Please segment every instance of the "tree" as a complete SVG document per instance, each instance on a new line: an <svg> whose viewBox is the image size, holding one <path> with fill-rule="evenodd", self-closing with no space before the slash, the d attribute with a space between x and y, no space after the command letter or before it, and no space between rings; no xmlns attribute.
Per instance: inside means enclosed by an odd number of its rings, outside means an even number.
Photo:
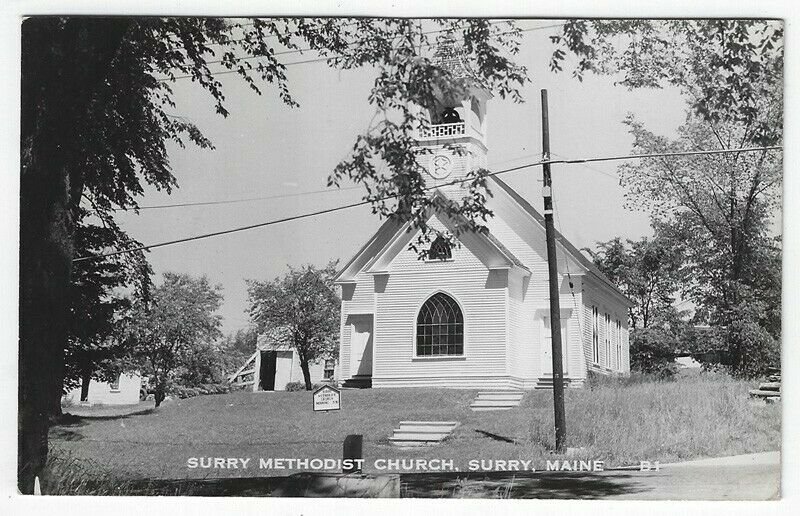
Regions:
<svg viewBox="0 0 800 516"><path fill-rule="evenodd" d="M157 408L165 398L167 390L179 368L192 365L192 359L221 336L221 317L215 314L223 301L219 286L211 286L206 277L194 278L185 274L165 273L163 283L153 289L152 295L147 299L138 299L134 304L126 321L125 342L133 362L139 364L143 373L149 375L155 387L155 402Z"/></svg>
<svg viewBox="0 0 800 516"><path fill-rule="evenodd" d="M618 83L628 88L659 88L669 85L678 87L688 100L693 113L702 119L712 123L740 124L749 128L742 142L754 145L774 145L782 140L783 32L783 22L779 20L746 19L610 20L587 20L571 19L565 24L560 34L550 38L555 46L551 61L551 70L560 71L569 53L578 59L572 74L580 80L586 72L612 76L618 79ZM765 111L765 99L774 106Z"/></svg>
<svg viewBox="0 0 800 516"><path fill-rule="evenodd" d="M248 289L251 318L261 332L268 332L279 343L289 345L297 352L304 378L306 390L312 390L309 365L317 360L335 358L340 319L340 301L335 293L332 279L336 272L337 261L332 261L324 268L318 269L311 265L306 265L298 269L291 268L285 276L271 281L248 281Z"/></svg>
<svg viewBox="0 0 800 516"><path fill-rule="evenodd" d="M84 208L116 230L115 250L136 248L113 223L114 209L135 209L144 183L168 191L177 186L169 165L167 142L184 145L186 139L202 148L213 148L198 128L175 113L172 86L178 77L188 77L207 92L220 115L227 116L223 87L216 73L235 73L258 94L262 83L274 84L281 102L295 107L277 51L296 51L307 48L329 58L329 65L345 69L370 66L379 75L369 99L383 117L354 147L354 158L340 166L333 183L346 176L368 186L367 197L375 200L376 212L424 222L421 170L410 160L413 128L421 122L408 103L424 104L432 99L431 79L440 87L450 88L447 75L439 72L426 55L432 36L412 19L261 19L48 17L26 19L22 28L21 184L20 235L20 331L18 479L21 492L30 493L47 457L47 413L55 393L62 389L67 335L68 292L76 256L73 239L81 212ZM476 62L475 74L499 95L518 97L517 87L525 81L525 71L504 55L516 52L519 32L510 24L504 27L486 20L435 20L431 24L462 36L468 58ZM467 200L450 208L479 223L482 217L483 181L478 173ZM366 157L376 157L387 162L389 175L378 174ZM396 193L401 201L391 205L377 199Z"/></svg>
<svg viewBox="0 0 800 516"><path fill-rule="evenodd" d="M81 400L87 397L90 380L111 381L120 371L121 366L116 362L124 355L125 349L115 335L125 311L130 308L130 294L137 292L143 294L149 289L150 267L140 254L132 253L108 258L79 262L74 266L69 293L68 342L65 352L64 390L82 386ZM74 247L81 256L101 254L117 242L118 234L116 228L83 221L75 228ZM53 401L52 413L58 416L61 412L60 393Z"/></svg>
<svg viewBox="0 0 800 516"><path fill-rule="evenodd" d="M225 373L230 374L236 371L242 365L244 361L250 358L257 349L258 333L256 326L251 324L245 328L242 328L233 333L226 336L224 346L224 352L221 358Z"/></svg>
<svg viewBox="0 0 800 516"><path fill-rule="evenodd" d="M720 154L714 157L648 159L621 167L623 182L629 190L629 206L651 209L655 228L670 235L673 242L686 242L681 248L686 255L689 298L699 304L696 319L712 324L717 338L702 341L727 351L724 365L735 374L751 376L776 360L776 354L765 351L776 349L780 331L780 240L769 236L768 229L772 212L779 204L782 161L776 152ZM550 68L559 71L569 52L579 59L573 73L579 79L586 72L615 76L627 88L675 86L683 92L691 109L676 141L654 136L631 116L626 121L634 138L634 151L645 153L735 148L781 144L783 126L783 23L778 20L569 20L560 35L551 38L555 46Z"/></svg>
<svg viewBox="0 0 800 516"><path fill-rule="evenodd" d="M773 213L779 208L782 173L782 161L780 155L766 151L755 153L736 152L722 155L643 159L620 167L622 181L628 191L626 195L629 207L649 210L656 230L674 243L674 248L682 257L687 280L683 287L686 296L698 305L695 320L723 328L728 332L725 347L730 354L730 369L735 374L748 374L754 367L744 365L744 351L748 346L735 324L743 315L754 316L753 306L763 304L765 309L753 323L760 325L775 339L779 339L780 326L774 321L780 309L780 240L769 235ZM632 117L626 121L634 138L635 152L654 153L736 148L749 138L753 127L739 123L711 123L690 113L676 140L653 135Z"/></svg>
<svg viewBox="0 0 800 516"><path fill-rule="evenodd" d="M632 330L648 327L654 322L662 323L673 318L675 297L680 287L682 258L679 247L660 234L653 238L645 237L636 242L629 240L625 243L618 237L607 242L597 243L598 251L588 250L598 268L635 303L628 311Z"/></svg>
<svg viewBox="0 0 800 516"><path fill-rule="evenodd" d="M630 332L630 358L632 370L664 377L671 376L676 370L674 363L676 355L689 347L686 337L688 328L674 304L682 283L682 271L683 258L679 246L658 232L654 237L624 242L618 237L606 242L598 243L596 251L587 250L600 270L635 303L629 308Z"/></svg>

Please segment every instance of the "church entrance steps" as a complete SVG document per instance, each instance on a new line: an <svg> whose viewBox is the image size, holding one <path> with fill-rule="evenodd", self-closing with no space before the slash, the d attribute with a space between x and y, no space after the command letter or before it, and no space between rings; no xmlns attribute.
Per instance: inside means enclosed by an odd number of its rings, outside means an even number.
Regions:
<svg viewBox="0 0 800 516"><path fill-rule="evenodd" d="M398 428L393 431L393 435L389 438L389 442L396 446L409 447L433 445L437 444L450 435L454 428L458 426L459 422L447 421L401 421Z"/></svg>
<svg viewBox="0 0 800 516"><path fill-rule="evenodd" d="M534 385L534 389L543 389L552 390L553 386L553 380L552 376L546 376L540 377L536 380L536 384ZM565 388L579 388L583 386L585 380L578 378L564 378L563 383Z"/></svg>
<svg viewBox="0 0 800 516"><path fill-rule="evenodd" d="M520 391L504 390L506 391L499 390L497 391L483 391L479 392L475 400L471 403L470 407L473 411L506 410L519 406L524 394Z"/></svg>

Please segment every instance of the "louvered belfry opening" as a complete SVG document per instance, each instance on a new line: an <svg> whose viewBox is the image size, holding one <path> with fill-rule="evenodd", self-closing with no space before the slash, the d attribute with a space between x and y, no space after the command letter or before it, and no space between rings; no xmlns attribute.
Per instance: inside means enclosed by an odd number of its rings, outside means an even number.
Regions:
<svg viewBox="0 0 800 516"><path fill-rule="evenodd" d="M417 356L463 355L463 340L464 332L463 315L459 306L453 298L443 293L436 293L425 302L420 310L417 320Z"/></svg>

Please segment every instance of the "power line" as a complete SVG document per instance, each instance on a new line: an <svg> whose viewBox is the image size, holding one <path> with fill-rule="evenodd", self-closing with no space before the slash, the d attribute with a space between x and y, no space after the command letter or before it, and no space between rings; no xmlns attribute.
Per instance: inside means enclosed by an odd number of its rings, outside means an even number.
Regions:
<svg viewBox="0 0 800 516"><path fill-rule="evenodd" d="M299 48L295 49L272 53L271 56L275 56L306 52L315 51L319 51L311 48ZM236 57L233 59L235 62L255 59L266 56L248 56L244 57ZM445 32L450 29L441 29L437 30L432 30L419 33L421 35L427 35L437 33ZM508 22L510 20L497 20L489 23L489 25L496 25L496 24ZM217 60L207 61L206 64L214 64L223 62L225 59L219 59ZM347 47L355 46L361 42L356 41L346 44ZM344 27L355 24L348 24L341 26ZM239 40L233 40L231 42L241 41ZM269 36L274 38L274 35Z"/></svg>
<svg viewBox="0 0 800 516"><path fill-rule="evenodd" d="M78 262L107 257L197 240L238 232L321 215L370 204L377 202L396 198L398 195L390 195L370 200L366 200L349 204L308 213L240 227L209 233L154 244L139 246L133 248L101 254L81 257L73 259L73 262ZM722 154L737 152L749 152L775 150L782 149L782 146L768 146L766 147L758 147L701 151L691 151L664 153L637 154L620 156L574 159L568 160L543 160L514 167L495 172L490 172L486 176L494 176L526 168L547 164L577 164L589 162L636 159L659 157L670 157L699 155ZM424 188L425 191L466 182L466 179L459 179L449 182Z"/></svg>
<svg viewBox="0 0 800 516"><path fill-rule="evenodd" d="M130 211L171 208L216 205L221 205L242 203L266 200L286 198L325 193L357 190L363 188L360 186L349 187L334 189L330 188L312 191L300 192L257 197L212 201L202 201L159 205L143 206L139 206L136 208L116 208L111 211ZM541 153L535 153L508 159L493 164L498 165L518 161L541 155Z"/></svg>
<svg viewBox="0 0 800 516"><path fill-rule="evenodd" d="M365 200L349 204L298 215L240 227L173 240L154 244L139 246L132 248L101 254L81 257L73 259L73 262L85 261L156 248L238 232L249 230L301 219L308 218L370 204L377 202L396 198L398 195L389 195L372 200ZM541 163L531 163L488 174L492 176L519 170L540 164ZM464 178L422 189L425 191L466 182Z"/></svg>
<svg viewBox="0 0 800 516"><path fill-rule="evenodd" d="M564 256L564 261L568 280L568 284L570 291L574 308L576 312L580 336L581 334L581 342L584 337L582 323L583 314L578 305L573 282L569 265L569 256L568 258L566 247L562 245L562 249ZM558 205L555 194L551 184L551 190L553 190L553 204L556 223L558 226L558 231L562 237L566 238L564 234L563 227L560 220Z"/></svg>
<svg viewBox="0 0 800 516"><path fill-rule="evenodd" d="M598 168L592 167L585 164L581 163L582 166L588 170L596 172L618 181L619 179L617 176L602 170ZM564 156L557 153L551 151L551 155L553 155L563 159L569 159Z"/></svg>
<svg viewBox="0 0 800 516"><path fill-rule="evenodd" d="M688 156L718 154L775 150L781 150L782 146L775 146L753 147L745 148L691 151L685 151L643 154L635 154L619 156L592 158L569 159L551 160L545 160L540 163L561 164L578 164L594 162L613 161L635 159L641 159L659 157L669 157Z"/></svg>
<svg viewBox="0 0 800 516"><path fill-rule="evenodd" d="M215 201L207 201L180 203L159 205L144 206L140 206L136 208L117 208L112 211L130 211L154 209L200 206L233 204L249 202L285 198L296 197L308 195L360 189L361 185L336 189L327 189L283 194L279 194L268 196L255 197L225 200Z"/></svg>
<svg viewBox="0 0 800 516"><path fill-rule="evenodd" d="M286 67L304 64L327 61L338 58L336 55L329 57L322 57L284 63L279 63ZM524 29L519 29L519 32L528 32L564 26L565 23ZM225 70L214 72L210 72L201 76L205 77L230 74L235 73L241 73L238 69L236 70ZM194 75L189 74L172 77L157 79L158 82L163 82L196 77ZM305 51L313 51L314 49L301 49L288 51L272 54L273 56ZM237 62L243 60L254 59L268 56L251 56L247 57L236 58ZM512 34L517 31L507 31L498 35ZM430 48L437 44L430 43L424 46ZM443 32L447 29L443 29L435 32Z"/></svg>

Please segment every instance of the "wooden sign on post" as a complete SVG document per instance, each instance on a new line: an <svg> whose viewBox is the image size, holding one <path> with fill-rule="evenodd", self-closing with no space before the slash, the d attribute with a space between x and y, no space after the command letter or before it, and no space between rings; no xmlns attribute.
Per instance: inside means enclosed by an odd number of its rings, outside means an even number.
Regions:
<svg viewBox="0 0 800 516"><path fill-rule="evenodd" d="M321 411L340 410L341 406L341 395L339 390L329 385L325 385L313 392L313 411Z"/></svg>

